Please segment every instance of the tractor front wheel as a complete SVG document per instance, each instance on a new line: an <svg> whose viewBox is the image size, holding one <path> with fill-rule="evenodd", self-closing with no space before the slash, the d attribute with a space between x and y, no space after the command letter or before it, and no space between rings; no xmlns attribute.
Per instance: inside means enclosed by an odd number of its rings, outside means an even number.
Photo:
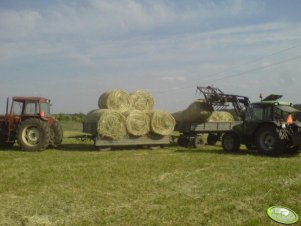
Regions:
<svg viewBox="0 0 301 226"><path fill-rule="evenodd" d="M256 145L259 152L265 155L279 155L284 147L284 146L281 141L275 127L273 126L267 125L269 126L264 126L258 130L256 137Z"/></svg>
<svg viewBox="0 0 301 226"><path fill-rule="evenodd" d="M20 123L20 124L17 131L17 140L22 150L35 151L43 150L47 148L49 144L50 138L50 129L47 123L47 122L35 118L31 118L24 121Z"/></svg>

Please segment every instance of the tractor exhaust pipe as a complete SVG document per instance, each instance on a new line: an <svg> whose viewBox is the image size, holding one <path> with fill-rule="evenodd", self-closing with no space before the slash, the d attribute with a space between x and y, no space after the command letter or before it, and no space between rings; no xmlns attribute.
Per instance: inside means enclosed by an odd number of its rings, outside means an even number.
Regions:
<svg viewBox="0 0 301 226"><path fill-rule="evenodd" d="M7 97L6 108L6 115L8 115L9 101L9 97Z"/></svg>

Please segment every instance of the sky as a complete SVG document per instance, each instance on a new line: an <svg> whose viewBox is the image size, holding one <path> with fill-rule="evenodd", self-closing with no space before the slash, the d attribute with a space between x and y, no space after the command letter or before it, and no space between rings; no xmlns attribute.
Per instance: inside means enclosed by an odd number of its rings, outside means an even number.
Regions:
<svg viewBox="0 0 301 226"><path fill-rule="evenodd" d="M0 113L5 113L6 97L17 96L40 96L52 99L52 113L85 113L97 107L98 99L103 92L116 89L121 89L130 92L142 89L150 91L155 100L155 108L172 112L184 109L195 100L202 97L196 90L196 86L206 86L211 85L219 88L225 93L248 96L251 101L258 101L260 92L264 97L272 93L284 95L284 99L301 104L301 0L284 1L278 0L120 0L11 0L0 0Z"/></svg>

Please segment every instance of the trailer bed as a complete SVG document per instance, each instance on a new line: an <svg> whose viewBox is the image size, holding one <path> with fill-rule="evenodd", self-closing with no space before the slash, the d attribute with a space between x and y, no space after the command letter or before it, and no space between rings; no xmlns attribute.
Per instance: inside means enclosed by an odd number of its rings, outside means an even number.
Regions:
<svg viewBox="0 0 301 226"><path fill-rule="evenodd" d="M138 146L142 145L151 146L157 146L166 145L170 144L170 136L166 136L152 135L136 137L133 136L121 138L117 140L110 139L102 137L98 135L95 139L95 146L98 147L108 147L127 146Z"/></svg>
<svg viewBox="0 0 301 226"><path fill-rule="evenodd" d="M234 121L232 122L215 122L195 123L186 123L188 122L182 123L177 123L176 128L176 130L182 133L211 133L220 132L222 133L231 130L234 126L244 123L241 121Z"/></svg>

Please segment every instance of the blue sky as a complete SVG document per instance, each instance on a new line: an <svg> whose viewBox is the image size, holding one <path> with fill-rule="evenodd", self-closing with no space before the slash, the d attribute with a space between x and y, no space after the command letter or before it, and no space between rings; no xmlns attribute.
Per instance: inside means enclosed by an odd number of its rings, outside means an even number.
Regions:
<svg viewBox="0 0 301 226"><path fill-rule="evenodd" d="M219 0L215 1L203 0L106 0L70 0L66 1L0 0L0 99L1 112L4 112L6 97L15 95L42 96L52 99L54 112L86 112L97 107L97 100L101 93L113 89L122 89L131 92L138 89L148 89L154 96L157 108L165 109L172 112L186 108L190 103L199 97L195 92L197 85L214 85L225 92L249 96L252 101L258 100L259 93L266 95L273 93L279 93L295 103L301 103L301 1L297 0L284 1L270 0Z"/></svg>

